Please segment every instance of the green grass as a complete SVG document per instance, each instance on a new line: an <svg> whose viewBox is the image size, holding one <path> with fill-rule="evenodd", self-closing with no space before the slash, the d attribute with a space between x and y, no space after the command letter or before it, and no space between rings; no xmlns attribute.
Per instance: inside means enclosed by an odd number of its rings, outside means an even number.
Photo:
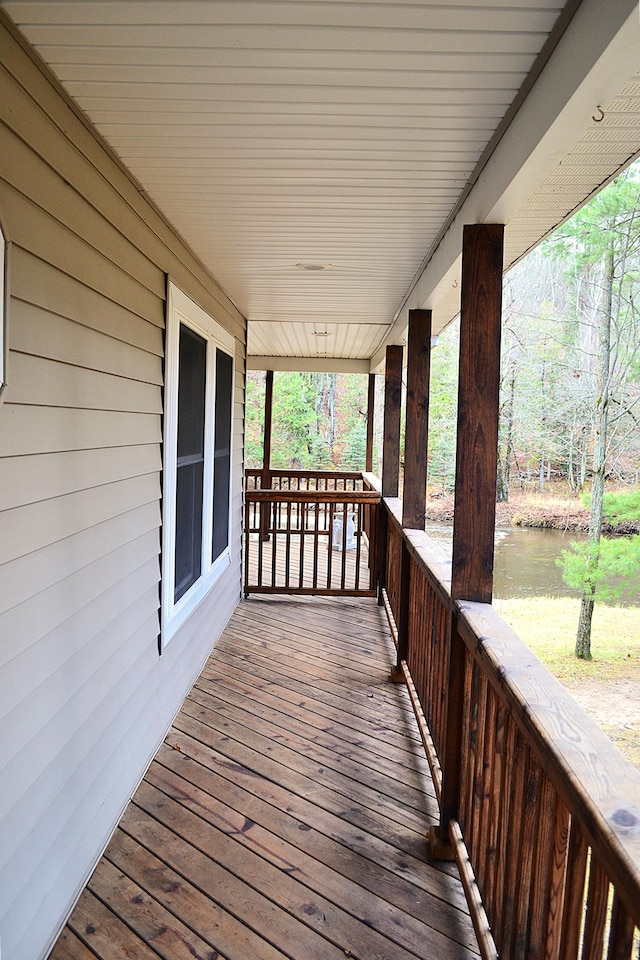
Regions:
<svg viewBox="0 0 640 960"><path fill-rule="evenodd" d="M493 601L498 612L555 675L562 680L580 680L590 678L613 680L628 676L640 667L640 606L632 608L596 605L593 618L591 647L593 660L589 662L579 660L573 655L580 601L572 598L524 598Z"/></svg>
<svg viewBox="0 0 640 960"><path fill-rule="evenodd" d="M528 598L494 601L494 607L555 676L569 687L575 696L577 690L588 690L597 697L601 727L627 758L640 770L640 725L635 718L621 723L619 719L620 697L627 696L629 708L635 708L639 699L635 691L640 689L640 607L626 608L595 605L592 629L592 662L578 660L573 653L579 612L579 600L568 598ZM628 685L616 685L616 680L634 680L631 692Z"/></svg>

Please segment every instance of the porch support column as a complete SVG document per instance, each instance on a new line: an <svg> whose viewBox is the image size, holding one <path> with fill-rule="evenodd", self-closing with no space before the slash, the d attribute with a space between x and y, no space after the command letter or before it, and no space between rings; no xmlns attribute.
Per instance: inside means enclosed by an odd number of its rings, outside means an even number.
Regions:
<svg viewBox="0 0 640 960"><path fill-rule="evenodd" d="M410 310L409 315L407 361L407 385L402 526L411 529L424 529L426 504L426 481L431 332L432 318L430 310ZM401 663L407 660L409 633L410 573L411 562L407 543L403 536L402 545L400 580L400 609L398 621L397 660L390 679L395 683L405 682Z"/></svg>
<svg viewBox="0 0 640 960"><path fill-rule="evenodd" d="M382 470L382 498L398 496L399 483L400 425L401 416L403 347L399 345L388 345L386 349L383 435ZM378 603L383 604L383 590L386 585L387 544L388 528L388 517L385 507L381 504L380 524L378 588Z"/></svg>
<svg viewBox="0 0 640 960"><path fill-rule="evenodd" d="M478 224L464 226L462 271L460 352L452 579L452 598L488 603L492 602L497 470L503 256L503 224Z"/></svg>
<svg viewBox="0 0 640 960"><path fill-rule="evenodd" d="M367 425L366 434L366 453L365 468L366 472L372 472L373 468L373 448L374 426L375 398L376 375L370 373L368 379Z"/></svg>
<svg viewBox="0 0 640 960"><path fill-rule="evenodd" d="M267 489L271 488L271 478L270 469L272 434L273 383L274 374L273 370L266 370L263 451L263 462L261 478L261 489ZM269 514L270 506L267 502L260 507L260 516L261 540L269 540Z"/></svg>
<svg viewBox="0 0 640 960"><path fill-rule="evenodd" d="M400 424L401 426L402 372L403 349L401 345L388 345L386 349L384 424L382 478L382 497L397 497L399 488Z"/></svg>
<svg viewBox="0 0 640 960"><path fill-rule="evenodd" d="M402 527L425 530L428 428L430 363L432 315L430 310L410 310L409 315L408 338L406 415Z"/></svg>
<svg viewBox="0 0 640 960"><path fill-rule="evenodd" d="M451 603L461 599L487 603L492 601L497 459L503 257L503 224L477 224L464 226L461 299L461 328L452 576ZM464 644L458 633L454 606L452 620L447 698L447 735L442 762L443 777L439 828L431 837L433 854L437 855L438 842L446 847L449 842L449 821L458 819L461 778L461 753L464 701Z"/></svg>

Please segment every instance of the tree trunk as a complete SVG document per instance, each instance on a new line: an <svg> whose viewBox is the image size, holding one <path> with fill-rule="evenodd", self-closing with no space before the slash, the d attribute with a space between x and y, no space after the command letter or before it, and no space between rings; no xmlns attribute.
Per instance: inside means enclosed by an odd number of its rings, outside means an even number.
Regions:
<svg viewBox="0 0 640 960"><path fill-rule="evenodd" d="M602 286L602 297L597 314L597 329L596 382L597 386L594 424L592 480L588 544L587 573L588 581L583 592L574 654L580 659L591 660L591 628L594 603L594 583L589 574L597 571L603 512L603 503L605 483L608 416L611 337L611 316L613 304L613 289L615 268L613 242L607 251Z"/></svg>
<svg viewBox="0 0 640 960"><path fill-rule="evenodd" d="M503 472L503 493L505 503L509 498L511 461L513 452L514 421L516 376L514 371L511 376L509 388L509 394L506 413L507 425L507 430L505 460Z"/></svg>
<svg viewBox="0 0 640 960"><path fill-rule="evenodd" d="M576 657L586 660L592 660L590 645L592 622L592 618L595 602L593 598L583 594L581 604L575 650Z"/></svg>

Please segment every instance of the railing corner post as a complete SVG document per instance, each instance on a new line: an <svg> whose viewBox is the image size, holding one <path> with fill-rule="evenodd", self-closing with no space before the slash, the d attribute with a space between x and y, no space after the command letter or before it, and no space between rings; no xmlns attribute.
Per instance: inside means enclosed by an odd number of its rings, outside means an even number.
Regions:
<svg viewBox="0 0 640 960"><path fill-rule="evenodd" d="M402 543L400 578L400 588L399 619L397 625L398 632L397 647L397 657L395 666L391 674L391 680L396 683L406 683L405 677L402 665L407 659L409 638L410 618L409 604L410 598L410 574L411 560L406 541L403 536Z"/></svg>
<svg viewBox="0 0 640 960"><path fill-rule="evenodd" d="M453 606L450 617L449 644L449 661L447 675L446 733L442 759L442 786L440 802L440 817L438 826L430 839L432 850L441 851L432 853L435 859L455 859L449 837L449 825L451 820L458 820L461 784L462 760L462 738L463 728L465 651L464 644L458 632L456 611ZM449 848L449 855L444 855L447 844Z"/></svg>
<svg viewBox="0 0 640 960"><path fill-rule="evenodd" d="M378 564L377 579L378 586L377 595L378 605L384 605L383 591L386 589L386 575L388 532L388 513L382 497L380 503L378 556L377 559Z"/></svg>

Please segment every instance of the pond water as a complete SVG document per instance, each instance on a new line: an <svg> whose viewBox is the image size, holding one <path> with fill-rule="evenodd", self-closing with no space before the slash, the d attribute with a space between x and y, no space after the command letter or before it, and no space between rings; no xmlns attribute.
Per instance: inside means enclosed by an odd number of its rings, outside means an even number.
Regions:
<svg viewBox="0 0 640 960"><path fill-rule="evenodd" d="M563 549L568 549L572 541L583 540L587 534L571 531L566 533L551 529L508 527L498 527L496 531L495 547L494 596L506 599L533 596L579 596L578 592L568 587L563 581L561 569L555 564ZM441 544L450 557L452 538L452 525L429 521L426 526L427 533Z"/></svg>

